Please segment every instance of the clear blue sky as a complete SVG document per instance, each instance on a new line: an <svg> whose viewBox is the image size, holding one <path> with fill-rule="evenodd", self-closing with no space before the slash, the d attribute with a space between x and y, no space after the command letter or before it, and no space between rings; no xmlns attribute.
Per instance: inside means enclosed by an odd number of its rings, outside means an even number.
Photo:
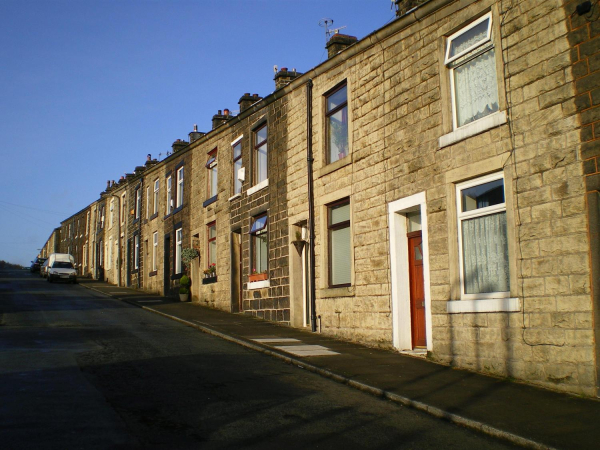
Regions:
<svg viewBox="0 0 600 450"><path fill-rule="evenodd" d="M317 24L322 17L333 18L333 27L347 26L342 32L362 38L394 19L390 0L153 0L137 1L105 0L0 0L0 260L27 265L61 221L95 201L106 186L106 180L115 179L144 163L148 152L156 157L169 151L174 140L186 138L196 122L200 131L210 131L212 116L220 109L238 110L237 100L246 92L268 95L274 90L273 66L294 68L303 73L326 59L324 29Z"/></svg>

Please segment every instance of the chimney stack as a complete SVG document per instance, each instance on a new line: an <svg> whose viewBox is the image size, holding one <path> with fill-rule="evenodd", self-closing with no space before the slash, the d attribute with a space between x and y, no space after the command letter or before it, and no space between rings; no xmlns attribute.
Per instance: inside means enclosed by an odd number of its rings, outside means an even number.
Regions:
<svg viewBox="0 0 600 450"><path fill-rule="evenodd" d="M192 132L189 133L189 142L192 143L204 136L206 134L203 132L199 132L197 126L197 124L194 124L194 128Z"/></svg>
<svg viewBox="0 0 600 450"><path fill-rule="evenodd" d="M303 73L297 72L295 68L290 71L289 72L287 67L283 67L282 69L277 72L274 78L275 82L275 86L276 90L281 88L285 86Z"/></svg>
<svg viewBox="0 0 600 450"><path fill-rule="evenodd" d="M396 8L396 16L399 17L405 15L409 11L424 3L429 0L395 0Z"/></svg>
<svg viewBox="0 0 600 450"><path fill-rule="evenodd" d="M326 48L328 52L328 58L331 58L347 48L348 47L357 42L358 39L354 36L335 33L329 40L326 45Z"/></svg>
<svg viewBox="0 0 600 450"><path fill-rule="evenodd" d="M225 109L224 111L218 110L217 114L213 116L212 121L212 128L213 130L225 123L233 118L234 117L229 115L229 109Z"/></svg>
<svg viewBox="0 0 600 450"><path fill-rule="evenodd" d="M239 99L238 103L240 106L240 113L249 108L250 106L259 101L263 99L256 94L251 95L250 93L246 93Z"/></svg>
<svg viewBox="0 0 600 450"><path fill-rule="evenodd" d="M177 139L172 145L172 153L175 153L181 150L186 147L189 143L180 139Z"/></svg>

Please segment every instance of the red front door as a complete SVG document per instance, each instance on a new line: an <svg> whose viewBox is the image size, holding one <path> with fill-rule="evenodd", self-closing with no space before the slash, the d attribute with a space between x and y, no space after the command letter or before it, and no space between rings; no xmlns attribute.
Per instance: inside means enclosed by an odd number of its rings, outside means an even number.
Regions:
<svg viewBox="0 0 600 450"><path fill-rule="evenodd" d="M413 348L418 347L426 347L425 318L425 304L424 289L423 266L422 239L421 231L407 233L408 242L410 290L412 342Z"/></svg>

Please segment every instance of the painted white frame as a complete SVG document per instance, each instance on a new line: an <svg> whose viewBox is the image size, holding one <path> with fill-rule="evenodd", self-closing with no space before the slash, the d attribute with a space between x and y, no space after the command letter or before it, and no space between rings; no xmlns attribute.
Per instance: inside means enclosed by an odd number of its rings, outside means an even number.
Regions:
<svg viewBox="0 0 600 450"><path fill-rule="evenodd" d="M180 167L177 171L177 191L176 208L180 208L183 204L183 200L184 174L184 167Z"/></svg>
<svg viewBox="0 0 600 450"><path fill-rule="evenodd" d="M169 215L172 211L172 176L168 176L166 182L166 215Z"/></svg>
<svg viewBox="0 0 600 450"><path fill-rule="evenodd" d="M158 232L154 232L153 235L153 243L152 264L152 271L155 272L157 271L158 253Z"/></svg>
<svg viewBox="0 0 600 450"><path fill-rule="evenodd" d="M461 300L497 299L510 297L510 291L489 293L467 294L464 289L465 284L462 236L462 221L465 220L489 215L501 212L506 212L506 199L505 180L503 171L497 173L491 174L461 183L456 185L457 230L458 240L459 272ZM462 200L461 191L476 186L502 179L505 199L504 203L490 206L465 212L462 212L461 204Z"/></svg>
<svg viewBox="0 0 600 450"><path fill-rule="evenodd" d="M390 234L390 254L392 305L392 336L393 346L400 350L413 350L412 343L409 274L407 227L406 213L419 210L421 214L424 288L425 302L426 346L428 351L433 350L432 329L431 296L427 209L425 191L405 198L388 203L388 215Z"/></svg>
<svg viewBox="0 0 600 450"><path fill-rule="evenodd" d="M181 259L182 247L182 228L178 228L175 233L175 238L176 236L175 243L175 274L178 274L182 272L182 263Z"/></svg>
<svg viewBox="0 0 600 450"><path fill-rule="evenodd" d="M492 20L492 13L488 11L488 13L456 32L447 38L445 57L445 63L446 65L452 62L476 48L490 41L491 40ZM485 39L474 44L453 56L450 58L450 49L452 41L457 37L463 34L486 20L489 20L487 32Z"/></svg>
<svg viewBox="0 0 600 450"><path fill-rule="evenodd" d="M109 220L109 229L112 229L114 222L114 198L111 198L110 203L109 209L110 213Z"/></svg>
<svg viewBox="0 0 600 450"><path fill-rule="evenodd" d="M153 215L158 213L159 201L159 187L160 183L158 178L154 181L153 198Z"/></svg>
<svg viewBox="0 0 600 450"><path fill-rule="evenodd" d="M134 238L134 267L136 270L139 269L139 258L140 254L139 249L139 235L135 235Z"/></svg>
<svg viewBox="0 0 600 450"><path fill-rule="evenodd" d="M491 41L492 21L492 13L490 12L448 37L446 43L445 66L449 64L479 47L481 47ZM449 56L451 43L453 39L469 30L485 20L489 18L487 34L485 39L474 44L450 58ZM456 94L455 90L454 73L455 67L448 67L450 82L450 91L452 110L453 131L469 125L478 121L467 123L459 127L457 123ZM480 55L479 53L468 59L469 61ZM483 120L488 116L482 118L478 120ZM461 65L468 61L464 61ZM495 47L491 46L490 49Z"/></svg>
<svg viewBox="0 0 600 450"><path fill-rule="evenodd" d="M146 203L146 220L150 219L149 218L149 214L150 196L150 186L147 186L146 191L146 198L147 196Z"/></svg>
<svg viewBox="0 0 600 450"><path fill-rule="evenodd" d="M230 199L231 201L236 195L240 195L242 190L242 181L244 180L239 179L238 175L234 169L233 171L233 183L232 187L233 195ZM243 138L243 134L232 141L230 145L231 149L232 161L232 167L235 167L234 158L234 150L233 150L236 145L240 143ZM239 192L236 192L236 181L240 181ZM243 165L243 155L241 155L240 159ZM240 147L240 155L242 151Z"/></svg>

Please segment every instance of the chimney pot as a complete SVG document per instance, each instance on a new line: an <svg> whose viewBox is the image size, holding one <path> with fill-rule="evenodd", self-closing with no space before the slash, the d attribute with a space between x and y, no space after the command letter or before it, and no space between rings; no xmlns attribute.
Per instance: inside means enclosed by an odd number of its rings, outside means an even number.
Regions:
<svg viewBox="0 0 600 450"><path fill-rule="evenodd" d="M224 109L224 115L227 116L229 115L229 109Z"/></svg>
<svg viewBox="0 0 600 450"><path fill-rule="evenodd" d="M218 110L218 115L222 115L222 110Z"/></svg>
<svg viewBox="0 0 600 450"><path fill-rule="evenodd" d="M196 132L198 131L197 124L194 124L194 128L193 131Z"/></svg>

